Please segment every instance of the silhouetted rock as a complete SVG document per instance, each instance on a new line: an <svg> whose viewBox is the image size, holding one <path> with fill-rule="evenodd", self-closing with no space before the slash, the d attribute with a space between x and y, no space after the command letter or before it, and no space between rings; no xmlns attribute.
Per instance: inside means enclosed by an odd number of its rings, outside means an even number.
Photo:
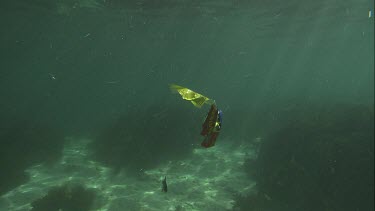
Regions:
<svg viewBox="0 0 375 211"><path fill-rule="evenodd" d="M10 190L27 181L28 177L24 172L24 170L33 165L40 163L51 164L58 160L61 156L64 140L62 134L57 130L48 126L27 122L22 122L10 127L1 129L0 134L0 168L2 173L0 175L0 195Z"/></svg>
<svg viewBox="0 0 375 211"><path fill-rule="evenodd" d="M61 210L76 211L88 211L91 207L95 197L95 193L91 190L86 189L79 185L66 184L66 185L60 187L56 187L50 190L46 196L40 199L36 200L32 203L32 211L57 211Z"/></svg>
<svg viewBox="0 0 375 211"><path fill-rule="evenodd" d="M246 163L249 172L257 181L257 187L259 192L247 197L238 197L237 208L252 207L254 203L259 207L250 210L276 210L286 210L290 211L299 210L313 211L318 210L373 210L374 184L374 117L373 108L364 106L334 105L336 106L306 107L296 108L284 112L280 121L280 129L266 138L262 143L257 161L250 161Z"/></svg>
<svg viewBox="0 0 375 211"><path fill-rule="evenodd" d="M154 167L160 163L172 159L180 158L190 153L192 149L192 144L199 144L201 139L199 135L201 123L192 117L192 107L172 108L167 108L161 107L152 107L134 112L130 112L121 117L112 125L100 133L90 147L94 150L93 155L95 159L113 167L116 169L124 168L130 170L130 172L136 173L143 169Z"/></svg>

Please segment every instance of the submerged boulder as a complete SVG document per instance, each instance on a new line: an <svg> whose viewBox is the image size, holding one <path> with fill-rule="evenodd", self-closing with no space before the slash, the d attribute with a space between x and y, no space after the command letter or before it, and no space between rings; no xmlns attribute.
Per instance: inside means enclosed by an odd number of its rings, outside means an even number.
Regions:
<svg viewBox="0 0 375 211"><path fill-rule="evenodd" d="M290 110L280 119L280 129L271 134L262 142L257 161L248 161L246 165L250 173L257 181L258 192L250 196L239 196L236 207L240 209L252 202L254 210L309 210L313 211L318 210L373 210L374 184L374 113L371 107L356 105L337 105L325 107L307 107Z"/></svg>
<svg viewBox="0 0 375 211"><path fill-rule="evenodd" d="M83 186L70 184L66 184L59 187L52 188L45 197L35 200L32 204L32 211L56 211L60 210L79 211L89 211L91 207L95 197L94 191L84 188Z"/></svg>

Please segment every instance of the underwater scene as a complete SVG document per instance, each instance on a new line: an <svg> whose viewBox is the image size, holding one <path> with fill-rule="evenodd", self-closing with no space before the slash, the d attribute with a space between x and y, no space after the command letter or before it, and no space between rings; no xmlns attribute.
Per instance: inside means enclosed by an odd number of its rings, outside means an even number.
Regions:
<svg viewBox="0 0 375 211"><path fill-rule="evenodd" d="M72 0L9 0L0 2L0 211L374 211L374 0L368 0Z"/></svg>

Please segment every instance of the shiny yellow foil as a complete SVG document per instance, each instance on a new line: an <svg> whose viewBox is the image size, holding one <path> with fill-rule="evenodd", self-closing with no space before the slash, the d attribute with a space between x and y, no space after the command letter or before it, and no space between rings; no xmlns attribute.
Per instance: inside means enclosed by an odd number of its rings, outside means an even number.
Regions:
<svg viewBox="0 0 375 211"><path fill-rule="evenodd" d="M213 103L214 101L200 94L189 89L175 84L171 84L170 87L171 91L176 92L177 92L181 95L183 99L190 101L193 105L199 108L200 108L206 103Z"/></svg>

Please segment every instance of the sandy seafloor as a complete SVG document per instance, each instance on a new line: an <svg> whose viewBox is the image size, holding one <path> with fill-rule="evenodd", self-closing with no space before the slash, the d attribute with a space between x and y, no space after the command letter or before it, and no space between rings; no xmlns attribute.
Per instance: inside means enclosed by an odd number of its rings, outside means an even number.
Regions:
<svg viewBox="0 0 375 211"><path fill-rule="evenodd" d="M30 181L1 196L0 201L0 210L24 211L32 209L31 204L34 200L44 197L52 187L60 186L66 184L79 184L94 190L96 195L93 210L107 211L128 210L141 210L145 211L160 210L208 210L231 210L234 202L234 194L247 194L254 190L255 182L250 180L242 167L246 158L256 157L256 152L248 145L231 146L223 144L229 141L221 139L219 144L209 149L197 148L187 160L169 161L153 169L140 170L139 178L130 177L124 170L116 174L109 168L89 159L90 153L85 146L90 143L89 139L79 139L69 137L66 142L61 161L53 166L36 165L26 170L30 177ZM168 193L161 192L161 180L162 176L167 176L168 188Z"/></svg>

